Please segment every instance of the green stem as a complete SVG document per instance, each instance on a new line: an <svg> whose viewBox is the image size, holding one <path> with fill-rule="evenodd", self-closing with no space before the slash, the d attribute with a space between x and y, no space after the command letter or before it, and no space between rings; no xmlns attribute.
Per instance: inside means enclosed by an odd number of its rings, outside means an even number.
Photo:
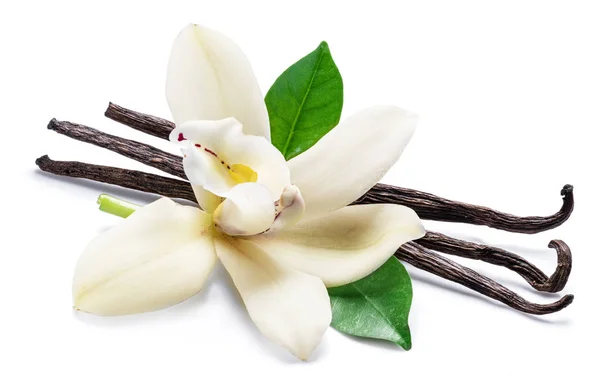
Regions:
<svg viewBox="0 0 600 381"><path fill-rule="evenodd" d="M102 211L116 216L125 218L131 215L139 206L106 194L101 194L98 198L97 202L99 205L99 209Z"/></svg>

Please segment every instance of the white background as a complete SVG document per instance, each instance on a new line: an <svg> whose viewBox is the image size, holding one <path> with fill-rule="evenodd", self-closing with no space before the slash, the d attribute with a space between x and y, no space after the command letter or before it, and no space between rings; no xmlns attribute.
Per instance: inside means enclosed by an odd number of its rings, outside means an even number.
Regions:
<svg viewBox="0 0 600 381"><path fill-rule="evenodd" d="M2 2L0 9L0 106L2 118L1 161L2 249L0 267L0 379L175 380L263 378L268 379L426 379L561 379L598 380L596 307L599 302L597 224L599 188L597 133L600 123L600 13L594 2L510 1L327 2L302 0L284 1L163 1L161 5L116 1L88 2L78 1ZM71 310L70 279L79 253L94 235L118 221L96 210L95 198L103 191L137 202L149 202L153 197L108 186L48 176L35 169L34 160L40 155L141 169L142 165L45 130L52 116L165 147L164 143L103 118L108 101L169 118L164 92L165 70L171 43L181 28L191 21L222 30L240 44L250 58L263 91L291 64L326 39L343 76L345 87L345 116L371 104L392 103L419 113L421 118L417 133L400 161L383 181L523 215L548 215L561 207L559 191L566 182L575 185L576 209L568 223L553 231L527 237L480 227L427 223L427 227L517 251L550 273L556 258L546 246L550 239L562 238L573 248L574 268L566 292L576 294L574 305L555 315L533 318L410 267L414 280L414 301L410 319L414 346L409 353L389 344L351 338L330 329L309 363L302 363L262 338L247 316L221 267L201 294L174 308L139 316L107 319L76 314ZM551 302L558 297L535 294L520 277L489 265L472 264L535 302Z"/></svg>

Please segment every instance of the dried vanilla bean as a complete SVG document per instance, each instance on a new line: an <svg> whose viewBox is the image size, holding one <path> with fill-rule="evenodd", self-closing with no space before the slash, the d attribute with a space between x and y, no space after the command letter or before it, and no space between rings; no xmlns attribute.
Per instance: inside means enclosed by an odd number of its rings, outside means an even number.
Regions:
<svg viewBox="0 0 600 381"><path fill-rule="evenodd" d="M563 290L569 278L572 266L572 258L570 249L562 240L553 240L549 243L549 247L555 249L557 253L558 263L555 272L549 277L544 274L541 270L521 257L505 250L490 246L470 242L457 239L435 232L429 232L423 237L415 242L426 248L440 252L471 259L478 260L504 267L517 273L525 279L532 287L539 291L554 293Z"/></svg>
<svg viewBox="0 0 600 381"><path fill-rule="evenodd" d="M429 193L383 184L377 184L364 195L357 203L367 204L388 203L400 204L413 208L422 219L446 222L464 223L476 225L483 225L507 231L519 233L532 234L552 229L564 223L570 216L574 208L573 185L565 185L560 192L563 204L558 212L550 216L542 217L537 216L521 217L499 212L490 208L445 199Z"/></svg>
<svg viewBox="0 0 600 381"><path fill-rule="evenodd" d="M144 192L158 194L166 197L183 199L195 202L197 202L189 182L138 171L72 161L55 161L44 155L36 160L36 164L42 171L58 175L76 178L82 178Z"/></svg>
<svg viewBox="0 0 600 381"><path fill-rule="evenodd" d="M399 248L395 254L397 258L410 264L417 268L421 269L453 282L458 283L490 298L499 301L516 310L535 315L542 315L557 312L563 309L572 303L574 296L570 294L564 296L556 302L548 304L543 304L531 303L512 291L489 278L481 275L468 267L463 266L440 255L414 242L409 242Z"/></svg>
<svg viewBox="0 0 600 381"><path fill-rule="evenodd" d="M439 221L464 223L476 225L483 225L507 231L530 234L541 232L557 227L568 219L574 208L573 187L567 184L562 188L561 193L563 204L559 211L551 216L541 217L536 216L528 217L520 217L496 211L490 208L449 200L429 193L383 184L377 184L355 203L361 204L390 203L405 205L415 210L422 219ZM169 133L176 126L170 121L138 112L110 103L105 113L107 117L118 122L141 131L168 140Z"/></svg>
<svg viewBox="0 0 600 381"><path fill-rule="evenodd" d="M502 302L520 311L535 314L542 314L555 312L560 310L572 302L573 296L567 295L557 302L547 305L531 304L513 292L491 280L467 268L445 258L415 243L410 243L400 248L396 254L397 257L419 268L441 277L463 285L491 298ZM36 160L36 164L44 171L59 175L83 178L174 198L186 199L192 201L196 201L189 182L136 171L77 162L52 161L48 156L42 156ZM530 278L548 279L542 272L530 264L531 274L525 275ZM442 235L431 233L436 237L438 245L442 245L444 240ZM561 241L561 252L570 253L568 247ZM448 237L455 246L461 241ZM570 255L568 255L568 264L570 269ZM491 248L500 252L502 250Z"/></svg>
<svg viewBox="0 0 600 381"><path fill-rule="evenodd" d="M69 122L52 119L47 126L48 129L77 140L105 148L137 161L148 165L175 176L181 177L185 177L182 161L181 157L166 152L146 144L112 135L100 131L83 125Z"/></svg>
<svg viewBox="0 0 600 381"><path fill-rule="evenodd" d="M175 124L165 119L138 112L128 109L110 102L108 107L105 112L105 116L120 123L148 134L164 139L168 140L171 130L175 128Z"/></svg>

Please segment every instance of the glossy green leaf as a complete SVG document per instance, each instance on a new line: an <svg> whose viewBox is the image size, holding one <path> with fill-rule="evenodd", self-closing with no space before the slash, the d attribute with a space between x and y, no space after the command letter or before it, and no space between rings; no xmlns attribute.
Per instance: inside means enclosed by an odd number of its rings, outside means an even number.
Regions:
<svg viewBox="0 0 600 381"><path fill-rule="evenodd" d="M408 323L408 319L412 298L412 286L410 277L402 263L392 257L377 270L365 278L346 285L329 289L332 308L332 326L340 331L351 335L392 341L408 351L411 347L411 336Z"/></svg>
<svg viewBox="0 0 600 381"><path fill-rule="evenodd" d="M326 42L322 42L318 48L291 66L279 76L266 95L265 100L269 115L271 131L271 138L273 145L279 149L287 160L291 159L311 147L323 136L338 124L341 114L343 102L343 85L341 76L334 62Z"/></svg>

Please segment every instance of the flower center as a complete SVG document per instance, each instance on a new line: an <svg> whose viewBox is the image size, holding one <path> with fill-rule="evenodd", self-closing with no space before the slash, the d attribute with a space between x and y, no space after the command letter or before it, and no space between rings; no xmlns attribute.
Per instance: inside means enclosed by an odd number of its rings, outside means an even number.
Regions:
<svg viewBox="0 0 600 381"><path fill-rule="evenodd" d="M253 169L248 166L241 164L234 164L229 167L229 173L231 177L237 184L249 182L256 182L258 178L258 174Z"/></svg>

